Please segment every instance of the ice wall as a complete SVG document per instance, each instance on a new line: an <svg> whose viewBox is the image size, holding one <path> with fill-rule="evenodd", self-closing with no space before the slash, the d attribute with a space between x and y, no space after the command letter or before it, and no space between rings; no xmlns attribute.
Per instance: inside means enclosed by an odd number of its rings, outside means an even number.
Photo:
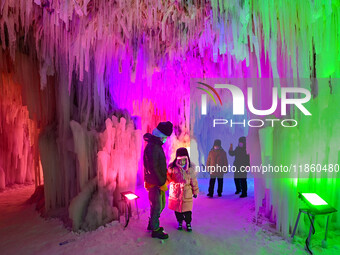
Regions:
<svg viewBox="0 0 340 255"><path fill-rule="evenodd" d="M319 93L317 98L310 103L309 108L313 114L312 116L296 115L295 118L299 120L299 127L287 129L278 126L273 129L268 128L260 130L260 134L262 157L262 162L266 163L270 162L277 165L284 164L284 165L295 164L304 166L306 164L320 164L324 167L329 164L340 164L340 152L338 144L340 137L338 131L340 126L339 111L340 104L338 99L340 95L339 87L335 85L340 81L318 78L319 86ZM340 205L339 201L340 191L339 171L326 171L305 173L292 173L289 179L265 179L263 185L258 191L258 197L266 197L266 202L265 211L268 216L277 222L276 228L287 237L293 228L298 213L298 209L304 205L297 198L297 192L315 192L325 199L329 204L340 210ZM331 228L339 228L340 219L338 214L333 214L330 223ZM301 224L300 231L307 231L309 221L305 219L306 225ZM321 216L317 221L320 226L325 227L325 219ZM325 84L330 84L329 88Z"/></svg>
<svg viewBox="0 0 340 255"><path fill-rule="evenodd" d="M117 117L113 115L112 118L108 118L105 123L106 127L105 131L99 135L98 164L98 177L99 189L107 188L112 194L116 196L115 199L119 199L120 192L131 190L134 191L136 182L136 175L140 158L140 153L139 148L141 148L142 136L141 130L136 128L133 120L127 115Z"/></svg>
<svg viewBox="0 0 340 255"><path fill-rule="evenodd" d="M70 123L75 137L75 145L76 149L79 163L84 166L79 166L78 176L81 187L80 192L71 202L69 209L69 214L73 224L73 230L92 230L113 220L118 220L118 215L119 201L121 198L120 192L129 191L134 192L136 184L137 173L141 154L140 151L142 140L142 134L140 129L136 129L134 121L126 111L125 114L117 114L106 120L104 132L96 133L95 152L98 146L97 159L97 177L91 180L88 166L86 162L91 156L91 152L88 156L86 151L92 150L93 145L87 143L88 136L84 136L82 131L81 125L73 121Z"/></svg>
<svg viewBox="0 0 340 255"><path fill-rule="evenodd" d="M0 157L0 166L3 168L6 186L16 183L22 183L35 181L36 186L43 184L43 175L40 163L40 159L38 143L38 138L41 130L46 125L53 122L55 114L54 85L51 81L44 91L40 91L40 78L37 66L37 62L32 59L27 52L22 52L18 51L16 54L16 62L12 62L8 51L0 50L0 137L1 141L0 146L1 150ZM30 52L34 52L33 48Z"/></svg>
<svg viewBox="0 0 340 255"><path fill-rule="evenodd" d="M40 174L40 169L38 165L34 164L34 159L36 147L34 145L38 130L34 122L29 117L27 107L22 105L22 98L20 94L21 87L13 80L11 75L2 74L0 80L0 156L0 184L1 182L0 189L3 189L7 186L16 183L20 184L25 183L32 183L35 179L35 173L38 172L38 179L43 177Z"/></svg>

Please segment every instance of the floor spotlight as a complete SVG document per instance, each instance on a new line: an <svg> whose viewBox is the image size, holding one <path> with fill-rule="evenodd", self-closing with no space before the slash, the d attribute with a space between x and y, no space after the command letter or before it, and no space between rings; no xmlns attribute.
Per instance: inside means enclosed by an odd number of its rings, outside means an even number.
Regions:
<svg viewBox="0 0 340 255"><path fill-rule="evenodd" d="M124 228L126 228L128 225L130 217L132 216L131 201L135 200L135 204L137 212L137 214L139 219L139 214L137 200L140 197L130 191L125 191L127 192L121 192L121 201L124 203L123 210L122 209L124 216L125 214L125 224ZM119 218L120 220L120 215ZM121 211L120 212L121 214Z"/></svg>
<svg viewBox="0 0 340 255"><path fill-rule="evenodd" d="M311 235L315 233L314 221L316 215L327 215L327 220L325 232L325 237L323 241L322 242L322 247L325 248L327 247L327 237L329 218L330 214L331 214L338 211L333 207L329 205L326 201L317 194L315 193L299 193L299 197L307 206L307 208L300 208L293 232L291 236L293 239L297 228L301 213L306 213L311 223L309 234L306 240L306 247L307 251L311 254L313 254L309 246L311 239Z"/></svg>

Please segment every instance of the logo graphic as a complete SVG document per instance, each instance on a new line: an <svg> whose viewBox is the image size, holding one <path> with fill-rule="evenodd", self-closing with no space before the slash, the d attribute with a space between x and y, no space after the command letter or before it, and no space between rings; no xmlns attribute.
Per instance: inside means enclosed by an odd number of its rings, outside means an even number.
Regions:
<svg viewBox="0 0 340 255"><path fill-rule="evenodd" d="M204 115L208 114L207 113L207 99L206 94L202 94L201 99L202 99L201 103L202 102L201 114ZM215 89L211 86L207 84L200 82L197 83L207 87L208 88L212 91L214 92L214 93L217 97L222 107L222 101L219 95ZM213 100L215 104L216 106L217 104L217 103L214 97L210 91L206 89L199 87L195 87L207 93Z"/></svg>
<svg viewBox="0 0 340 255"><path fill-rule="evenodd" d="M302 88L290 87L282 87L281 90L281 115L287 115L286 109L288 104L294 105L305 115L311 115L311 113L302 105L309 101L311 97L310 91L306 89ZM198 82L198 83L207 87L216 94L219 100L222 107L222 101L220 97L215 88L222 89L227 89L231 92L233 100L233 115L245 115L245 98L242 90L235 85L227 84L215 84L214 88L204 83ZM247 91L248 92L247 101L248 108L250 112L256 115L269 115L274 113L277 108L278 102L278 93L277 88L272 88L272 104L270 108L265 110L255 109L253 101L253 89L249 87ZM207 99L206 94L202 94L201 101L201 114L206 116L207 112ZM296 93L303 94L306 96L303 98L289 98L288 95L290 93ZM211 92L206 89L200 87L196 87L202 90L209 94L217 106L216 101Z"/></svg>

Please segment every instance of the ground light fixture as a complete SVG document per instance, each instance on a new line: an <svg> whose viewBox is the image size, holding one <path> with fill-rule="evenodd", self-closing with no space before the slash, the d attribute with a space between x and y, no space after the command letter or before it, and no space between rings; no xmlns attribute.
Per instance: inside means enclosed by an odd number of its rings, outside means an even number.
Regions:
<svg viewBox="0 0 340 255"><path fill-rule="evenodd" d="M316 207L317 206L324 206L329 204L321 198L318 194L314 193L301 193L302 199L304 200L312 206Z"/></svg>
<svg viewBox="0 0 340 255"><path fill-rule="evenodd" d="M300 217L301 213L306 213L311 223L308 236L306 240L306 250L311 254L313 254L309 246L311 239L311 235L315 233L314 221L316 215L327 215L327 220L325 232L325 237L322 243L322 247L325 248L327 247L327 237L329 218L332 213L337 212L337 210L326 202L325 200L315 193L299 193L298 197L304 202L307 207L301 208L299 209L299 213L297 218L293 232L291 237L294 238Z"/></svg>
<svg viewBox="0 0 340 255"><path fill-rule="evenodd" d="M133 200L138 198L138 196L134 194L129 192L130 193L124 194L125 198L129 200Z"/></svg>
<svg viewBox="0 0 340 255"><path fill-rule="evenodd" d="M119 220L122 214L124 214L125 218L125 224L124 229L128 226L129 220L132 215L132 212L131 203L134 199L135 203L135 205L137 212L137 214L139 219L139 215L137 199L140 197L136 195L136 194L130 191L125 191L127 192L121 192L121 201L123 204L119 211L120 212L119 216Z"/></svg>

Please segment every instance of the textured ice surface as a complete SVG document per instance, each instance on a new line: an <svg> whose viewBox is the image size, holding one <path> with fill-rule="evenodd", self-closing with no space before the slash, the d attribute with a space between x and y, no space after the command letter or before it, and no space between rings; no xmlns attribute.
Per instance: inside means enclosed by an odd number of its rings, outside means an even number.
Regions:
<svg viewBox="0 0 340 255"><path fill-rule="evenodd" d="M20 22L23 39L27 41L32 26L35 39L30 46L36 48L39 61L40 81L42 87L46 86L48 76L60 71L61 63L68 59L67 64L68 86L71 86L73 71L75 71L80 81L84 80L93 60L95 64L95 73L101 75L114 62L119 65L123 62L129 63L130 77L133 81L138 77L137 66L144 65L142 74L151 74L158 71L167 58L173 63L191 57L208 55L213 62L228 61L228 72L234 70L233 66L245 61L248 67L256 57L254 71L261 77L266 77L270 73L275 77L283 76L290 77L310 77L313 72L313 53L317 54L316 68L320 77L328 77L340 72L337 62L339 57L338 32L339 6L338 1L325 1L292 3L284 0L254 4L250 1L208 1L198 0L183 2L148 0L143 1L123 0L108 2L96 0L90 1L17 1L4 0L1 7L0 38L3 43L2 48L9 49L10 57L15 60L18 37L17 32ZM99 89L104 79L97 77L95 81ZM143 55L143 64L138 59L138 55ZM5 26L8 32L6 37Z"/></svg>
<svg viewBox="0 0 340 255"><path fill-rule="evenodd" d="M17 183L33 182L36 177L37 182L40 176L39 169L34 158L36 147L35 140L37 137L36 125L33 120L29 118L29 113L26 106L23 105L21 94L21 86L13 80L13 76L4 74L1 73L0 84L0 164L1 172L0 187L5 188L3 187Z"/></svg>
<svg viewBox="0 0 340 255"><path fill-rule="evenodd" d="M340 138L337 130L340 128L339 115L339 110L340 105L338 100L340 93L338 86L334 87L333 93L329 95L329 89L325 86L319 86L319 99L313 100L309 103L309 108L313 114L309 117L303 115L299 116L295 113L295 117L299 122L299 126L288 130L279 126L272 129L268 128L262 129L259 133L261 145L261 150L262 162L265 164L269 163L277 165L281 164L286 165L295 164L304 166L306 164L319 164L323 167L327 166L327 171L302 173L300 171L290 174L291 178L283 179L273 179L259 180L256 191L256 206L257 210L262 204L261 198L266 197L266 214L271 218L276 220L278 230L286 236L288 236L295 222L299 208L305 206L297 197L298 192L314 192L318 194L330 204L339 210L340 209L339 196L340 196L339 189L340 185L339 176L339 172L329 170L328 164L339 164L339 149L338 142ZM331 228L340 228L340 218L337 212L330 217L330 224ZM320 227L320 231L324 229L326 222L325 216L317 216L316 221ZM308 220L304 217L305 223L299 224L299 229L306 232L309 225Z"/></svg>
<svg viewBox="0 0 340 255"><path fill-rule="evenodd" d="M140 151L142 139L141 130L136 128L133 120L130 116L126 115L119 118L114 115L105 121L105 127L104 131L91 136L87 132L81 125L74 121L70 122L74 137L75 148L79 164L78 173L78 183L81 189L80 193L72 200L69 209L69 214L73 224L73 230L93 230L114 220L118 220L118 216L119 200L121 199L120 192L135 190L138 167L141 154ZM91 158L91 155L97 155L96 178L89 181L89 165L86 161ZM99 140L89 143L88 140L94 138ZM98 147L98 154L95 153Z"/></svg>
<svg viewBox="0 0 340 255"><path fill-rule="evenodd" d="M97 178L94 178L85 185L82 190L71 202L69 208L69 216L72 221L72 226L74 231L75 231L79 230L83 221L92 197L96 189L97 185Z"/></svg>

